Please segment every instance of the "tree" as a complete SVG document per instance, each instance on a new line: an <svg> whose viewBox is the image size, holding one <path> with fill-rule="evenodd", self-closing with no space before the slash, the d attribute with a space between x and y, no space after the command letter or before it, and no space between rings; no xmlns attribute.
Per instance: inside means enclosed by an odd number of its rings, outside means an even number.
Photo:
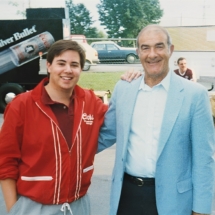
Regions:
<svg viewBox="0 0 215 215"><path fill-rule="evenodd" d="M98 32L97 28L91 26L95 22L93 21L89 11L82 3L78 4L74 4L72 0L67 0L66 3L66 7L67 7L69 11L70 23L71 30L71 34L82 34L89 38L97 38L98 36Z"/></svg>
<svg viewBox="0 0 215 215"><path fill-rule="evenodd" d="M97 32L98 38L107 38L106 32L105 34L102 30L100 30Z"/></svg>
<svg viewBox="0 0 215 215"><path fill-rule="evenodd" d="M120 37L123 38L136 38L139 32L142 28L148 24L155 24L159 23L159 21L163 14L163 10L160 9L160 5L159 0L100 0L100 4L97 5L98 10L99 14L99 19L102 25L106 26L108 36L111 38L116 38Z"/></svg>

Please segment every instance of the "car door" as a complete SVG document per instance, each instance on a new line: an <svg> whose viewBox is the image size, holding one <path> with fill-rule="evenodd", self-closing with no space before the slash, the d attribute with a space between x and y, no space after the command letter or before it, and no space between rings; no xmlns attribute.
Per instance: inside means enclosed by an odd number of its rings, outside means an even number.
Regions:
<svg viewBox="0 0 215 215"><path fill-rule="evenodd" d="M92 47L97 50L98 54L98 57L100 61L105 61L103 60L108 59L108 53L106 49L106 45L104 44L94 44Z"/></svg>
<svg viewBox="0 0 215 215"><path fill-rule="evenodd" d="M118 60L122 59L123 55L122 57L122 53L120 49L114 44L106 44L108 55L108 59L114 62L114 61L118 61Z"/></svg>

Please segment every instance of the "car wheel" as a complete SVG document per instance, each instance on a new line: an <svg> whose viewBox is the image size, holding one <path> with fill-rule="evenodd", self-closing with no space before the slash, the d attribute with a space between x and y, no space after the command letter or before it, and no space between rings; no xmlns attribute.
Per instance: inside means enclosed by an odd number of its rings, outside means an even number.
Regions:
<svg viewBox="0 0 215 215"><path fill-rule="evenodd" d="M86 60L85 63L83 70L84 71L88 71L90 69L91 65L90 61Z"/></svg>
<svg viewBox="0 0 215 215"><path fill-rule="evenodd" d="M126 58L126 61L131 64L134 63L135 63L136 59L136 56L133 54L128 54Z"/></svg>
<svg viewBox="0 0 215 215"><path fill-rule="evenodd" d="M25 92L25 91L22 86L18 85L20 84L7 83L9 84L5 84L0 87L0 113L3 113L6 106L15 96L23 92Z"/></svg>

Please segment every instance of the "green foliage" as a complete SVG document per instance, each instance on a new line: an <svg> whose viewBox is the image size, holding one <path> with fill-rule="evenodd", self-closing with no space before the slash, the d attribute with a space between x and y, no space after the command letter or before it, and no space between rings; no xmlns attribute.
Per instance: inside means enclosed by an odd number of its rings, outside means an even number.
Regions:
<svg viewBox="0 0 215 215"><path fill-rule="evenodd" d="M82 3L78 4L74 4L72 0L67 0L66 3L66 7L68 8L69 12L70 21L71 29L71 34L82 34L89 38L98 38L98 32L97 28L91 26L95 22L93 21L89 11Z"/></svg>
<svg viewBox="0 0 215 215"><path fill-rule="evenodd" d="M79 80L78 85L82 87L87 89L91 89L99 91L105 91L110 90L110 92L113 92L114 87L117 82L118 81L120 80L120 76L126 72L82 72L82 73Z"/></svg>
<svg viewBox="0 0 215 215"><path fill-rule="evenodd" d="M107 36L103 31L99 30L98 33L98 38L107 38Z"/></svg>
<svg viewBox="0 0 215 215"><path fill-rule="evenodd" d="M159 0L100 0L100 4L97 5L98 10L99 14L99 19L102 25L106 26L107 32L110 38L116 38L120 37L123 38L136 38L140 30L145 26L149 24L157 24L162 16L163 12L160 8Z"/></svg>

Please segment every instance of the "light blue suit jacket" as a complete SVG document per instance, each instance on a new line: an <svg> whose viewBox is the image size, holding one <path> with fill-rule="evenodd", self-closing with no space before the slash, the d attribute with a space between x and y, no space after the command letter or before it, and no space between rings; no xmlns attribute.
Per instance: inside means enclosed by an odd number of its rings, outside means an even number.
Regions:
<svg viewBox="0 0 215 215"><path fill-rule="evenodd" d="M198 84L184 79L176 75L172 72L165 110L162 124L159 144L159 148L155 179L156 181L156 197L157 207L159 215L191 215L192 210L199 213L211 213L212 208L214 177L214 161L213 157L214 153L215 139L213 123L208 94L205 88ZM105 116L104 124L100 131L98 151L102 151L116 142L116 155L112 178L112 184L110 200L110 215L115 215L117 212L123 179L127 150L127 146L133 112L138 90L142 77L130 83L123 81L119 81L114 90L110 103L109 109Z"/></svg>

